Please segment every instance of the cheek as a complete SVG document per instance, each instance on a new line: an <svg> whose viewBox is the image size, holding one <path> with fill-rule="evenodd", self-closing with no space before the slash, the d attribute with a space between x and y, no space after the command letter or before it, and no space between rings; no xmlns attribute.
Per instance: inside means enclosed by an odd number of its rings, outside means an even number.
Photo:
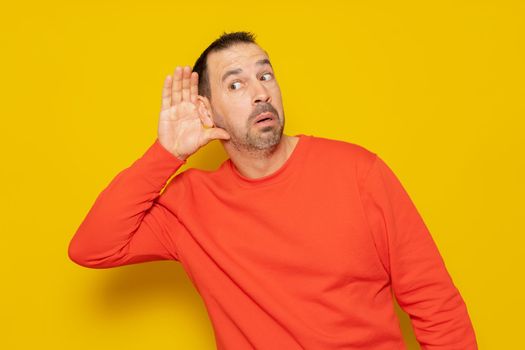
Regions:
<svg viewBox="0 0 525 350"><path fill-rule="evenodd" d="M277 83L276 86L277 95L279 96L280 99L281 97L281 92L280 87Z"/></svg>
<svg viewBox="0 0 525 350"><path fill-rule="evenodd" d="M213 115L213 121L215 125L221 128L224 128L224 121L223 117L219 114L214 112Z"/></svg>
<svg viewBox="0 0 525 350"><path fill-rule="evenodd" d="M233 123L241 122L248 116L249 116L252 110L251 101L249 98L242 98L241 96L237 96L234 98L230 99L229 103L225 112L229 117Z"/></svg>
<svg viewBox="0 0 525 350"><path fill-rule="evenodd" d="M281 101L281 92L279 87L280 86L276 84L272 87L271 92L272 96L275 101Z"/></svg>
<svg viewBox="0 0 525 350"><path fill-rule="evenodd" d="M214 113L215 120L219 123L226 123L226 125L237 127L244 127L249 117L253 110L253 107L248 93L240 92L237 94L233 94L229 95L223 94L220 96L220 100L218 100L211 106Z"/></svg>
<svg viewBox="0 0 525 350"><path fill-rule="evenodd" d="M219 127L223 127L224 125L224 119L223 114L224 116L222 109L219 107L218 107L216 103L212 103L211 106L212 119L213 119L215 125Z"/></svg>

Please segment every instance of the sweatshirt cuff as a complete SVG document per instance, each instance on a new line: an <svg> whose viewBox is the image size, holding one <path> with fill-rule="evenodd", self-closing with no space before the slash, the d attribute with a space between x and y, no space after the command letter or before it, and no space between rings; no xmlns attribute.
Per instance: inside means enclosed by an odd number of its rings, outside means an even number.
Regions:
<svg viewBox="0 0 525 350"><path fill-rule="evenodd" d="M167 165L171 165L176 168L178 168L187 162L177 157L168 151L165 147L161 145L159 139L158 141L158 137L143 156L149 158L153 160L161 161Z"/></svg>
<svg viewBox="0 0 525 350"><path fill-rule="evenodd" d="M139 159L136 160L132 166L134 175L146 179L152 187L160 189L165 185L168 180L180 167L186 163L186 160L179 159L162 146L157 138L154 142Z"/></svg>

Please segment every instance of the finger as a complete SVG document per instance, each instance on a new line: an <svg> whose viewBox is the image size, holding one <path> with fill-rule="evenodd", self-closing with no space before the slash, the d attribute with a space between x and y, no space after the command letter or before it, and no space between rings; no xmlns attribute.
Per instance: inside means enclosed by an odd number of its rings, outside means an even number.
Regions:
<svg viewBox="0 0 525 350"><path fill-rule="evenodd" d="M173 75L172 84L172 102L171 100L172 105L180 103L182 98L182 68L179 66L177 66Z"/></svg>
<svg viewBox="0 0 525 350"><path fill-rule="evenodd" d="M190 101L190 83L191 69L189 66L185 66L183 71L182 84L182 101Z"/></svg>
<svg viewBox="0 0 525 350"><path fill-rule="evenodd" d="M165 79L164 84L162 95L162 110L164 110L170 108L171 104L171 91L172 79L171 75L167 75Z"/></svg>
<svg viewBox="0 0 525 350"><path fill-rule="evenodd" d="M197 102L198 88L198 74L197 72L193 72L191 73L190 86L190 99L192 103L196 103Z"/></svg>

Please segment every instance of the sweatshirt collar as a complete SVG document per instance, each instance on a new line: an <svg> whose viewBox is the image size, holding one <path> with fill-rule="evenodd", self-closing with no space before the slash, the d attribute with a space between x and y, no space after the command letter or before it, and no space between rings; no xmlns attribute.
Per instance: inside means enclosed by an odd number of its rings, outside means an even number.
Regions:
<svg viewBox="0 0 525 350"><path fill-rule="evenodd" d="M303 134L293 135L299 137L298 141L287 160L286 160L281 167L272 173L262 177L256 178L249 178L241 174L230 159L227 160L227 166L232 176L238 184L244 187L258 187L263 185L267 185L279 182L286 178L294 171L304 154L311 138L311 137Z"/></svg>

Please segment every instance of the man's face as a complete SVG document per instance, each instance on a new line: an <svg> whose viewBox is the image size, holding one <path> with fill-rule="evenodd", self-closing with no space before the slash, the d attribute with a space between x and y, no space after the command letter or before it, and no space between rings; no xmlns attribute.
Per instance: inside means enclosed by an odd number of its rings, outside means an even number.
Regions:
<svg viewBox="0 0 525 350"><path fill-rule="evenodd" d="M211 91L211 108L215 125L226 130L230 135L230 140L236 148L250 151L271 149L278 144L281 138L284 126L284 115L280 89L267 55L258 45L249 43L241 43L220 51L211 53L207 58L208 75Z"/></svg>

